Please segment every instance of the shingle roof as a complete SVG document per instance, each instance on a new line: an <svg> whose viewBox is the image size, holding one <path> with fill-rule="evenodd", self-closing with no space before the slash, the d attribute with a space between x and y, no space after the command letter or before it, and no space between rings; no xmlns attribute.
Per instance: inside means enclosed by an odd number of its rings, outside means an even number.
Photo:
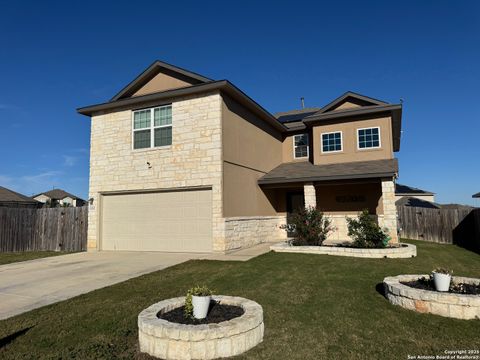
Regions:
<svg viewBox="0 0 480 360"><path fill-rule="evenodd" d="M434 195L434 193L429 191L427 191L413 187L397 183L395 187L395 194L398 195L410 195L414 194L427 195Z"/></svg>
<svg viewBox="0 0 480 360"><path fill-rule="evenodd" d="M474 198L480 198L480 192L478 193L477 193L471 196Z"/></svg>
<svg viewBox="0 0 480 360"><path fill-rule="evenodd" d="M37 201L29 197L6 188L0 186L0 202L23 203L37 203Z"/></svg>
<svg viewBox="0 0 480 360"><path fill-rule="evenodd" d="M435 203L428 201L416 198L410 197L402 197L402 198L396 201L395 204L397 206L404 206L417 207L428 208L437 209L441 208L441 206Z"/></svg>
<svg viewBox="0 0 480 360"><path fill-rule="evenodd" d="M61 200L67 197L69 197L73 199L75 199L84 200L80 198L61 189L54 189L49 191L38 194L32 197L36 197L43 194L49 197L54 200Z"/></svg>
<svg viewBox="0 0 480 360"><path fill-rule="evenodd" d="M397 159L383 159L385 160L362 161L356 162L342 163L323 165L314 165L308 161L282 164L272 170L258 180L258 184L276 184L307 181L323 181L345 179L351 179L372 178L392 176L398 172L398 163Z"/></svg>
<svg viewBox="0 0 480 360"><path fill-rule="evenodd" d="M315 108L307 108L299 110L295 110L284 112L279 112L274 114L278 121L282 123L286 123L291 122L300 121L304 118L317 112L321 109L319 108L313 107Z"/></svg>

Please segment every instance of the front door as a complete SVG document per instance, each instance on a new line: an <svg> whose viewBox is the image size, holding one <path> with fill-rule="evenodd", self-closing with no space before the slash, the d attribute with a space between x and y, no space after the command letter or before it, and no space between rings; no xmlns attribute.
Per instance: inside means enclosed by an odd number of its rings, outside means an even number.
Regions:
<svg viewBox="0 0 480 360"><path fill-rule="evenodd" d="M294 192L288 192L287 195L287 212L289 215L296 211L305 207L304 199L304 195L302 191L298 191Z"/></svg>

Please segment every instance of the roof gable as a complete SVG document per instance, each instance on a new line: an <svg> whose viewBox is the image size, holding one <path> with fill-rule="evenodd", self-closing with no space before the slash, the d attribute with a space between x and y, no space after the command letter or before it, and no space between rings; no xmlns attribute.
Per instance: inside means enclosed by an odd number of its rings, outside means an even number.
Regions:
<svg viewBox="0 0 480 360"><path fill-rule="evenodd" d="M181 88L208 82L212 81L211 79L195 73L167 63L163 62L157 60L111 99L113 101L130 97L144 95L157 92Z"/></svg>
<svg viewBox="0 0 480 360"><path fill-rule="evenodd" d="M344 94L323 107L318 113L324 113L334 111L349 110L362 107L383 105L387 105L388 103L382 101L349 91Z"/></svg>

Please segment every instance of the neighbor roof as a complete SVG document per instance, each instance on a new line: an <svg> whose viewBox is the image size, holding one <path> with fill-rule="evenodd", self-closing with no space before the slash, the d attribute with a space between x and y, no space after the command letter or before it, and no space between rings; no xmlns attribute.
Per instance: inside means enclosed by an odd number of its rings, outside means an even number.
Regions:
<svg viewBox="0 0 480 360"><path fill-rule="evenodd" d="M54 189L49 191L40 193L32 197L34 198L40 195L45 195L54 200L61 200L67 197L74 199L84 200L76 196L61 189Z"/></svg>
<svg viewBox="0 0 480 360"><path fill-rule="evenodd" d="M477 193L471 196L474 198L480 198L480 192L478 193Z"/></svg>
<svg viewBox="0 0 480 360"><path fill-rule="evenodd" d="M441 208L441 206L432 202L412 197L403 197L398 200L395 203L396 206L402 206L417 207L428 208L437 209Z"/></svg>
<svg viewBox="0 0 480 360"><path fill-rule="evenodd" d="M429 191L427 191L413 187L397 183L395 186L395 194L398 195L434 195L434 193Z"/></svg>
<svg viewBox="0 0 480 360"><path fill-rule="evenodd" d="M33 204L38 203L37 201L29 197L4 187L0 186L0 203L18 203Z"/></svg>
<svg viewBox="0 0 480 360"><path fill-rule="evenodd" d="M322 181L348 179L360 179L367 178L390 177L398 173L398 163L397 159L382 159L384 160L361 161L355 162L321 165L314 165L308 161L281 164L259 179L258 184L263 185L310 181Z"/></svg>

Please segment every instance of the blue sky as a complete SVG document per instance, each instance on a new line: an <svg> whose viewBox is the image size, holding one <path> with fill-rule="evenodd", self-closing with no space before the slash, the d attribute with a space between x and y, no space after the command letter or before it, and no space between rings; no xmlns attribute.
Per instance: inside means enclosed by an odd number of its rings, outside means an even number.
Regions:
<svg viewBox="0 0 480 360"><path fill-rule="evenodd" d="M215 79L229 79L272 113L300 107L300 96L305 97L306 106L322 106L348 90L396 103L402 98L404 102L402 144L398 156L400 163L400 182L436 192L438 202L473 203L471 195L480 191L480 108L479 104L480 65L480 1L418 1L266 2L253 1L189 2L180 1L50 2L4 1L0 14L0 153L0 184L29 195L57 187L87 198L88 181L89 118L76 114L77 107L106 101L157 58Z"/></svg>

